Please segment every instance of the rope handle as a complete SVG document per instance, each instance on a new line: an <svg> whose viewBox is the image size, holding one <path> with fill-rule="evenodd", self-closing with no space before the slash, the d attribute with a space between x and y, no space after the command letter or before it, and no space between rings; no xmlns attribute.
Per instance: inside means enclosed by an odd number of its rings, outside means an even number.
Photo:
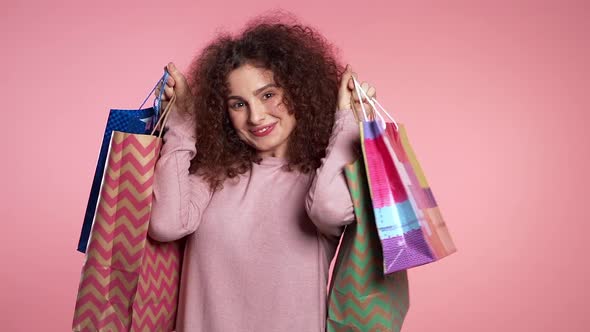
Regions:
<svg viewBox="0 0 590 332"><path fill-rule="evenodd" d="M161 138L164 130L164 128L168 120L169 116L172 111L172 107L175 103L176 99L176 94L173 94L169 102L166 106L166 108L162 111L157 123L155 125L152 131L151 135L154 135L157 130L159 130L159 132L158 137Z"/></svg>
<svg viewBox="0 0 590 332"><path fill-rule="evenodd" d="M397 122L374 97L369 97L366 93L360 86L359 82L352 76L355 88L359 97L359 100L364 117L364 121L374 121L374 115L376 114L381 121L383 129L386 127L386 122L382 114L383 114L391 120L395 127L396 131L400 130L399 129ZM368 113L365 109L363 100L363 96L372 108L373 113ZM351 105L355 113L355 117L358 121L357 111L354 105L353 97L351 94Z"/></svg>

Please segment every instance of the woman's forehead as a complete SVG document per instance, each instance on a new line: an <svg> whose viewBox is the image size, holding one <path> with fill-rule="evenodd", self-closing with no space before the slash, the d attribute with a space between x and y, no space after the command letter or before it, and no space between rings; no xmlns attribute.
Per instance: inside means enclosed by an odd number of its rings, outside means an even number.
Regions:
<svg viewBox="0 0 590 332"><path fill-rule="evenodd" d="M257 67L247 64L235 69L229 73L227 80L230 95L239 94L248 94L246 95L256 94L261 89L267 86L276 86L276 82L274 80L274 73L269 69Z"/></svg>

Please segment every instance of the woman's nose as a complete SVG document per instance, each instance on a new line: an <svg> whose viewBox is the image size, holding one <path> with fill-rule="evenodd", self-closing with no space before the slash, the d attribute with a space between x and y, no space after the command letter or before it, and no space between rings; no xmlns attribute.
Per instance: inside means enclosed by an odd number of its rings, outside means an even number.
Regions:
<svg viewBox="0 0 590 332"><path fill-rule="evenodd" d="M248 121L253 125L258 125L263 124L264 121L266 116L266 111L264 105L263 105L259 103L253 103L250 105L249 116Z"/></svg>

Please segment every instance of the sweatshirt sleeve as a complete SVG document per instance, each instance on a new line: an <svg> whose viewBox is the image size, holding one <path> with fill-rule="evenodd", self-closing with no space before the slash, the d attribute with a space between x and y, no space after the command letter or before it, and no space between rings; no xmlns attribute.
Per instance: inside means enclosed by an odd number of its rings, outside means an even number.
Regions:
<svg viewBox="0 0 590 332"><path fill-rule="evenodd" d="M163 138L164 143L161 150L160 157L156 164L154 177L152 211L148 232L151 238L163 242L173 241L181 238L196 231L200 223L202 214L209 203L212 195L208 182L199 176L189 173L190 162L196 154L196 139L194 129L194 117L175 110L170 115L166 126L167 130Z"/></svg>
<svg viewBox="0 0 590 332"><path fill-rule="evenodd" d="M341 110L336 112L336 119L331 138L321 165L317 170L306 198L306 210L310 218L320 232L326 235L337 237L341 235L344 226L351 223L355 220L353 205L344 172L344 166L354 161L359 156L356 156L357 147L360 142L359 126L351 110Z"/></svg>

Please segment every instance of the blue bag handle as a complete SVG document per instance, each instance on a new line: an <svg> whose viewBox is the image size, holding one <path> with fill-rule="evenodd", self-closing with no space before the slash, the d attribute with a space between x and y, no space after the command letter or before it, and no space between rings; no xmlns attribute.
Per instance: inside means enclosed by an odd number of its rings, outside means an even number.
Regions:
<svg viewBox="0 0 590 332"><path fill-rule="evenodd" d="M161 101L163 94L165 85L167 81L169 74L167 70L165 68L165 72L164 74L156 84L154 87L147 96L138 109L141 110L142 108L153 93L160 83L161 84L162 84L158 97L154 99L154 103L153 107L155 112L154 113L154 122L152 123L157 123L159 119L161 106Z"/></svg>

